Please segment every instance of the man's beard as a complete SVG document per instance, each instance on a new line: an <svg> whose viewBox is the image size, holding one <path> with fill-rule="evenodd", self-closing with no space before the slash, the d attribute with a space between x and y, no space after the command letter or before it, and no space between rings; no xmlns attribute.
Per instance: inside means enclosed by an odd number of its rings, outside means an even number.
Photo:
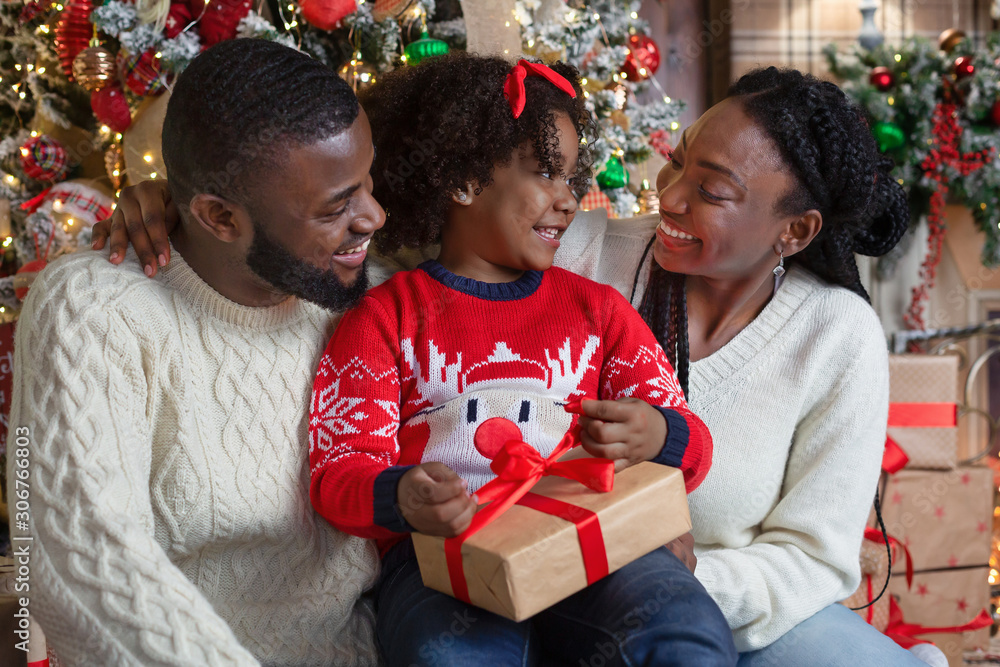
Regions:
<svg viewBox="0 0 1000 667"><path fill-rule="evenodd" d="M322 270L295 256L274 239L270 238L262 227L254 220L254 238L247 255L246 262L251 271L278 290L312 302L334 312L344 311L354 306L366 292L369 284L366 264L362 265L360 273L352 285L345 285L333 270Z"/></svg>

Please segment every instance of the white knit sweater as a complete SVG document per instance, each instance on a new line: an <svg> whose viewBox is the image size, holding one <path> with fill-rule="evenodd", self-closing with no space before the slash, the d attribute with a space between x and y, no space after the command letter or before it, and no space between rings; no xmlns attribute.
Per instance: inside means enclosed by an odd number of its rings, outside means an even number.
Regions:
<svg viewBox="0 0 1000 667"><path fill-rule="evenodd" d="M828 286L804 270L792 268L775 296L755 320L722 349L690 366L689 405L707 424L714 441L713 465L703 484L689 496L698 561L695 574L718 603L733 630L739 652L765 647L819 610L852 594L860 580L858 552L876 487L884 441L888 407L888 370L886 345L877 315L863 299L843 288ZM608 221L594 213L579 216L564 237L555 263L613 286L629 299L638 263L657 223L656 215L630 221ZM652 256L649 252L632 305L639 305Z"/></svg>
<svg viewBox="0 0 1000 667"><path fill-rule="evenodd" d="M315 369L330 332L333 317L316 306L293 299L269 308L248 308L227 300L202 281L177 253L155 280L146 279L131 252L121 269L108 263L105 253L83 252L54 262L32 287L17 328L10 453L20 426L30 431L30 529L14 535L30 534L30 607L61 659L71 665L342 665L376 664L371 611L358 596L374 582L378 559L373 543L337 532L313 511L308 497L307 414Z"/></svg>

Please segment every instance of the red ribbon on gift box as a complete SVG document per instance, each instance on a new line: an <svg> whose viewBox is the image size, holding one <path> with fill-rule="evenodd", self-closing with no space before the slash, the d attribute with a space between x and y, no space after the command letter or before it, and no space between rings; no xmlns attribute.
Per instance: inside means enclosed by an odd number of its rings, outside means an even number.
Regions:
<svg viewBox="0 0 1000 667"><path fill-rule="evenodd" d="M957 426L958 408L957 403L889 403L888 428L948 428ZM903 468L909 461L908 457L900 445L892 438L887 436L882 468L887 473L892 474Z"/></svg>
<svg viewBox="0 0 1000 667"><path fill-rule="evenodd" d="M897 561L897 548L902 550L906 560L906 576L907 588L911 587L914 574L914 569L911 555L906 545L890 535L888 541L892 555L891 565ZM868 602L866 621L871 625L874 618L874 594L872 576L866 573L865 578L867 586L867 604ZM872 528L865 528L864 539L870 540L879 544L886 544L885 536L879 530Z"/></svg>
<svg viewBox="0 0 1000 667"><path fill-rule="evenodd" d="M477 512L468 529L460 535L445 540L444 549L454 598L471 603L462 562L461 547L464 542L516 503L575 523L582 550L588 585L608 574L608 565L603 537L597 515L593 512L562 501L531 493L530 488L544 476L558 476L577 481L598 492L607 492L613 489L614 463L609 459L583 458L562 462L557 460L580 442L580 427L578 423L567 432L549 457L544 458L529 444L515 440L507 441L490 464L497 477L479 489L477 495L480 503L489 503L486 507Z"/></svg>
<svg viewBox="0 0 1000 667"><path fill-rule="evenodd" d="M933 643L926 640L918 639L917 635L936 633L958 633L980 629L992 625L993 621L988 611L984 609L974 618L965 625L933 627L909 623L904 621L902 612L894 598L890 597L890 619L889 624L884 634L895 641L900 646L907 649L917 644L924 643Z"/></svg>

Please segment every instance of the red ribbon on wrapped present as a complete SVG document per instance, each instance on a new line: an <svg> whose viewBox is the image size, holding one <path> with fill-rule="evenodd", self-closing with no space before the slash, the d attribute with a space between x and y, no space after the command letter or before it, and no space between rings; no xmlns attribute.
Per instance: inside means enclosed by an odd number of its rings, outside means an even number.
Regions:
<svg viewBox="0 0 1000 667"><path fill-rule="evenodd" d="M890 403L889 407L888 428L948 428L957 426L958 410L958 404L944 402L942 403ZM902 447L892 438L887 435L885 450L882 463L882 469L891 475L901 469L908 463L909 459Z"/></svg>
<svg viewBox="0 0 1000 667"><path fill-rule="evenodd" d="M906 571L905 575L908 588L911 587L914 574L914 568L911 555L906 545L890 535L887 540L892 554L891 565L897 561L897 549L901 549L906 559ZM867 588L867 604L868 602L866 621L871 625L874 619L874 594L872 576L866 573L865 577ZM885 536L879 530L872 528L866 528L864 532L864 539L870 540L879 544L886 544Z"/></svg>
<svg viewBox="0 0 1000 667"><path fill-rule="evenodd" d="M889 624L884 634L895 641L900 646L907 649L917 644L924 643L933 643L926 640L918 639L917 635L936 633L958 633L980 629L992 625L993 621L988 611L984 609L974 618L964 625L952 626L932 627L909 623L904 621L902 612L894 598L890 597L890 619Z"/></svg>
<svg viewBox="0 0 1000 667"><path fill-rule="evenodd" d="M567 432L549 457L544 458L529 444L515 440L507 441L490 464L497 477L476 491L480 503L490 503L475 515L468 529L459 536L444 541L445 556L454 597L470 603L468 588L462 562L461 547L464 542L516 503L575 523L582 550L588 585L608 574L608 566L603 537L597 515L593 512L568 503L529 492L532 486L544 476L558 476L577 481L598 492L612 491L614 478L614 462L608 459L584 458L561 462L557 460L579 443L580 427L578 423Z"/></svg>

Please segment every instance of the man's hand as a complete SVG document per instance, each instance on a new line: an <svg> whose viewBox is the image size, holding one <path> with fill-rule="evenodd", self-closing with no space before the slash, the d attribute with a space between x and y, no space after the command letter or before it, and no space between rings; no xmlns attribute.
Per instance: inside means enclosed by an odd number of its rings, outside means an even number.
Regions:
<svg viewBox="0 0 1000 667"><path fill-rule="evenodd" d="M432 536L453 537L462 533L469 525L476 511L478 499L468 493L467 483L445 464L436 461L418 465L406 472L399 481L397 492L397 500L402 517L418 532Z"/></svg>
<svg viewBox="0 0 1000 667"><path fill-rule="evenodd" d="M679 558L688 568L693 573L696 567L697 559L694 553L694 539L692 533L688 532L665 545L667 549Z"/></svg>
<svg viewBox="0 0 1000 667"><path fill-rule="evenodd" d="M103 248L110 238L110 261L118 265L124 258L129 242L134 248L147 276L154 276L158 268L166 265L170 259L168 236L179 223L179 214L170 196L166 180L148 180L126 188L120 194L115 211L111 217L96 224L93 228L93 247L96 251Z"/></svg>
<svg viewBox="0 0 1000 667"><path fill-rule="evenodd" d="M645 402L634 398L624 398L615 401L607 400L585 400L565 406L568 411L580 414L581 436L583 448L593 456L611 459L615 462L616 473L637 463L655 458L662 451L668 431L666 421L660 412Z"/></svg>

